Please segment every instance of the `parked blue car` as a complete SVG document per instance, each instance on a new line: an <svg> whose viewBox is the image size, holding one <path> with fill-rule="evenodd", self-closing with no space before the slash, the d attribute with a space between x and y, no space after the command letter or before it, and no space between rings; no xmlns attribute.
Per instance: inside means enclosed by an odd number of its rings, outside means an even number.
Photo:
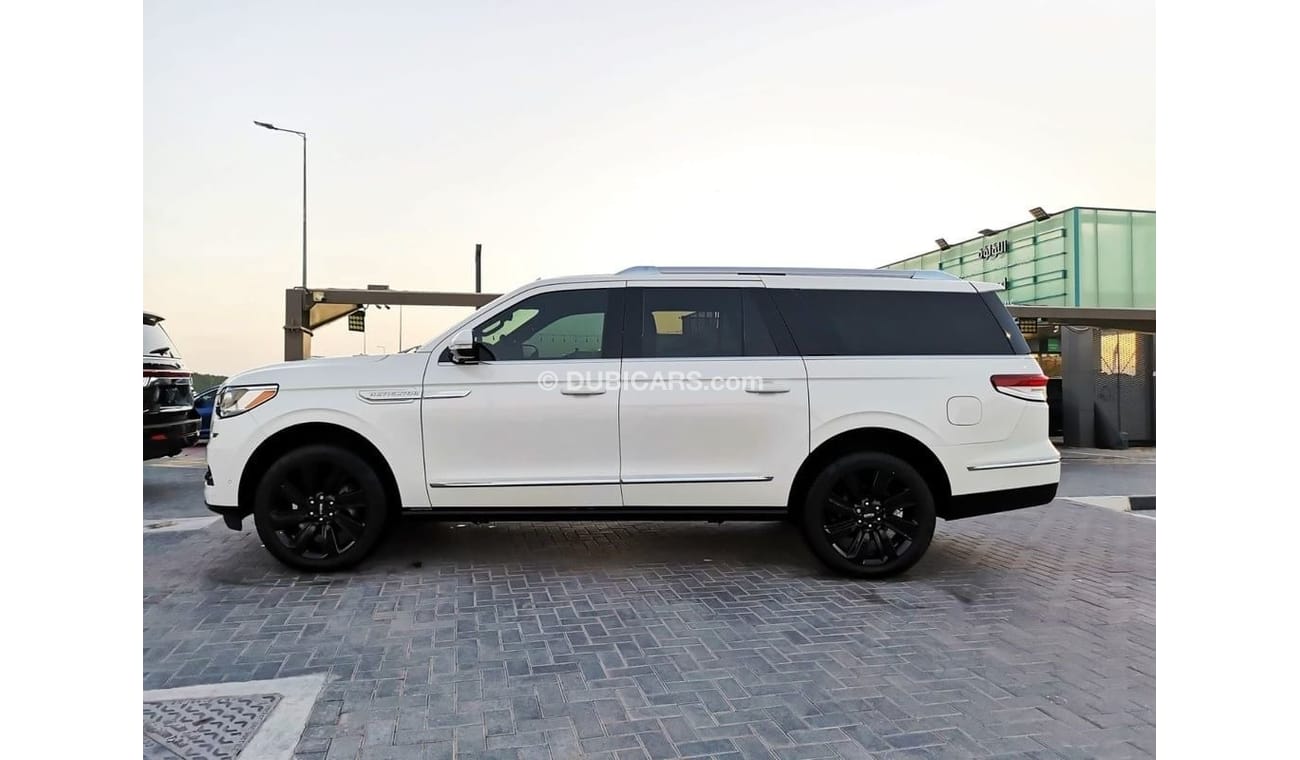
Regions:
<svg viewBox="0 0 1300 760"><path fill-rule="evenodd" d="M211 421L218 386L206 390L196 396L194 400L194 409L198 414L200 418L199 441L204 442L209 440Z"/></svg>

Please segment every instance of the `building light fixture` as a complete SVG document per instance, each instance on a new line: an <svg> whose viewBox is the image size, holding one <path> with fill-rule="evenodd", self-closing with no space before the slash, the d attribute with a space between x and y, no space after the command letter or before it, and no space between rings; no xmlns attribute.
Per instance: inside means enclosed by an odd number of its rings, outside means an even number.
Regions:
<svg viewBox="0 0 1300 760"><path fill-rule="evenodd" d="M943 238L939 238L935 240L935 242L939 249L945 251L950 249L951 245Z"/></svg>
<svg viewBox="0 0 1300 760"><path fill-rule="evenodd" d="M1045 221L1051 217L1042 207L1035 207L1029 210L1036 221Z"/></svg>
<svg viewBox="0 0 1300 760"><path fill-rule="evenodd" d="M994 230L986 228L979 231L981 235L987 237L996 234Z"/></svg>

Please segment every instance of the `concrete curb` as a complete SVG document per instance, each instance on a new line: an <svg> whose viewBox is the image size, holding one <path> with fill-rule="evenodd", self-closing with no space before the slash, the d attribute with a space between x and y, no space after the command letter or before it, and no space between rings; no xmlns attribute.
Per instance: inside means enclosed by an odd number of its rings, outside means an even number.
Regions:
<svg viewBox="0 0 1300 760"><path fill-rule="evenodd" d="M326 673L246 682L228 682L146 691L142 694L145 702L179 699L197 699L227 696L273 693L281 695L281 700L239 754L240 760L290 760L310 717L311 711L326 680Z"/></svg>
<svg viewBox="0 0 1300 760"><path fill-rule="evenodd" d="M1143 511L1156 509L1156 495L1138 495L1136 496L1105 496L1083 497L1060 497L1065 500L1119 511Z"/></svg>
<svg viewBox="0 0 1300 760"><path fill-rule="evenodd" d="M1133 496L1129 497L1130 501L1130 510L1156 510L1156 498L1154 494L1148 496Z"/></svg>
<svg viewBox="0 0 1300 760"><path fill-rule="evenodd" d="M212 516L181 518L164 518L156 520L144 520L144 534L200 530L217 521L221 517L214 515Z"/></svg>

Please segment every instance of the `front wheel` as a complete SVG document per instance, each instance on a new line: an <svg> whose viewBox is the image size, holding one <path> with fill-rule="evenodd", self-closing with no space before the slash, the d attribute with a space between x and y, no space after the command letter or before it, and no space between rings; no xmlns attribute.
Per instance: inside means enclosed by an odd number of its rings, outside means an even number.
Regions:
<svg viewBox="0 0 1300 760"><path fill-rule="evenodd" d="M356 564L373 550L383 533L390 509L382 482L372 466L352 451L331 445L309 445L287 452L268 468L257 488L253 512L256 530L267 550L284 564L303 570L326 571L342 569Z"/></svg>
<svg viewBox="0 0 1300 760"><path fill-rule="evenodd" d="M861 452L843 456L829 464L814 481L808 492L802 515L802 529L811 550L830 568L842 574L862 578L884 578L904 572L923 556L932 539L936 520L933 494L925 480L910 464L892 455L876 452Z"/></svg>

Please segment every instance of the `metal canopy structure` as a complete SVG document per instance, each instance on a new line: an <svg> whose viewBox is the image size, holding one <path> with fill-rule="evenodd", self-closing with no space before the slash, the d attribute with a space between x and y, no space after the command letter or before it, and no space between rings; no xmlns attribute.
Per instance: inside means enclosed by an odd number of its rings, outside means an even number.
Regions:
<svg viewBox="0 0 1300 760"><path fill-rule="evenodd" d="M374 288L360 289L320 288L300 288L285 289L284 361L302 360L311 356L311 339L315 330L343 318L370 305L391 305L448 306L477 308L497 298L500 294L480 293L395 290Z"/></svg>
<svg viewBox="0 0 1300 760"><path fill-rule="evenodd" d="M393 290L388 289L292 288L285 291L284 357L286 361L302 360L311 356L311 339L315 330L343 318L369 305L398 305L443 306L478 308L497 298L501 294L457 292ZM1156 309L1008 305L1009 310L1016 319L1034 319L1042 323L1155 333L1156 329Z"/></svg>
<svg viewBox="0 0 1300 760"><path fill-rule="evenodd" d="M1022 306L1009 304L1007 307L1012 316L1018 319L1033 319L1045 324L1051 324L1156 333L1156 309L1138 308L1076 307L1054 306Z"/></svg>

